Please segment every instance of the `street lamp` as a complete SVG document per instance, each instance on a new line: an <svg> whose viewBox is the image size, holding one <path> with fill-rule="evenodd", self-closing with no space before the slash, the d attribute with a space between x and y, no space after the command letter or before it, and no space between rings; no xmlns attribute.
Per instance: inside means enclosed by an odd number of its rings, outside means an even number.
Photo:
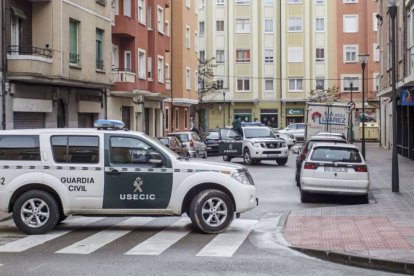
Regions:
<svg viewBox="0 0 414 276"><path fill-rule="evenodd" d="M225 91L223 90L222 94L223 92L223 128L227 127L226 126L225 121L226 108L225 99Z"/></svg>
<svg viewBox="0 0 414 276"><path fill-rule="evenodd" d="M365 70L369 55L367 54L359 54L358 56L361 64L362 70L362 154L365 160L365 152L366 154L365 147L365 119L366 121L365 114Z"/></svg>
<svg viewBox="0 0 414 276"><path fill-rule="evenodd" d="M353 124L353 110L351 107L351 111L350 126L350 142L352 145L354 141ZM353 103L353 83L351 80L350 85L350 102Z"/></svg>
<svg viewBox="0 0 414 276"><path fill-rule="evenodd" d="M396 56L396 29L395 20L396 22L397 9L396 0L388 0L388 10L391 20L392 25L391 30L392 39L391 37L392 59L392 118L393 136L392 159L392 192L399 192L399 173L398 164L397 141L397 107L396 74L396 62L395 64Z"/></svg>

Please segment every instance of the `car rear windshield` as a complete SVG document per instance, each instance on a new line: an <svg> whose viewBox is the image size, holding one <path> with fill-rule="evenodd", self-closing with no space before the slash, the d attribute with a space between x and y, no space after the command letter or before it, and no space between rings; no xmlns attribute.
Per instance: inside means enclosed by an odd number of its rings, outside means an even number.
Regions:
<svg viewBox="0 0 414 276"><path fill-rule="evenodd" d="M211 134L210 132L206 138L207 139L219 139L219 137L218 132L211 132Z"/></svg>
<svg viewBox="0 0 414 276"><path fill-rule="evenodd" d="M358 150L359 149L351 148L329 147L316 147L312 153L311 160L314 161L339 162L360 163L362 162L361 156Z"/></svg>
<svg viewBox="0 0 414 276"><path fill-rule="evenodd" d="M307 146L307 150L310 150L313 145L317 143L333 143L346 144L346 141L338 140L324 140L320 139L322 140L312 140L308 142Z"/></svg>
<svg viewBox="0 0 414 276"><path fill-rule="evenodd" d="M189 142L189 139L188 134L174 134L172 135L180 139L181 142Z"/></svg>

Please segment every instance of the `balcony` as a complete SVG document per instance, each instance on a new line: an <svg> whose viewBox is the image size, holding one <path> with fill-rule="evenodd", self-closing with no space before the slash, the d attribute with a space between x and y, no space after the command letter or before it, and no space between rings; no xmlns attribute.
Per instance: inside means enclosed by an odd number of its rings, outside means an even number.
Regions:
<svg viewBox="0 0 414 276"><path fill-rule="evenodd" d="M30 46L18 45L12 45L8 47L8 53L7 57L8 61L8 69L11 79L15 75L21 77L25 75L30 76L42 76L47 77L53 75L53 50L49 48L42 48Z"/></svg>
<svg viewBox="0 0 414 276"><path fill-rule="evenodd" d="M115 68L113 69L112 70L112 83L122 82L123 83L135 83L136 81L136 73L131 70L132 69L119 68Z"/></svg>
<svg viewBox="0 0 414 276"><path fill-rule="evenodd" d="M133 18L127 16L121 15L116 15L115 18L115 24L112 28L112 34L120 37L124 37L135 38L136 35L137 21Z"/></svg>

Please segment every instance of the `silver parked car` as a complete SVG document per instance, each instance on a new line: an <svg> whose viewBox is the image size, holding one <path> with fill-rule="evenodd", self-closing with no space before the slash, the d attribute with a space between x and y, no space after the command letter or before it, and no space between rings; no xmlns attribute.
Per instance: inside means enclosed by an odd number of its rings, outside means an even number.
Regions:
<svg viewBox="0 0 414 276"><path fill-rule="evenodd" d="M305 132L305 128L306 124L304 123L293 123L295 124L291 124L284 129L278 131L279 133L286 134L292 134L298 141L302 141L304 140Z"/></svg>
<svg viewBox="0 0 414 276"><path fill-rule="evenodd" d="M171 133L166 136L174 136L180 139L180 140L187 148L191 157L198 158L207 158L207 154L206 145L204 142L203 143L197 133L193 132L174 132L176 133Z"/></svg>
<svg viewBox="0 0 414 276"><path fill-rule="evenodd" d="M318 193L339 194L359 196L363 196L365 203L368 203L368 192L370 183L367 165L364 160L358 149L355 145L347 144L342 144L320 143L313 146L302 164L300 176L301 201L305 202L309 201L309 197L311 193Z"/></svg>

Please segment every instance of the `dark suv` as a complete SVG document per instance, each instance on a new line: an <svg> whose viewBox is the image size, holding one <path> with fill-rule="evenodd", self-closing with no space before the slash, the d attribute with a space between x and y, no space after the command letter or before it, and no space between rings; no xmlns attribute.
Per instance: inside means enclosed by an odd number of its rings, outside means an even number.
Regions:
<svg viewBox="0 0 414 276"><path fill-rule="evenodd" d="M314 144L319 143L330 143L339 144L337 143L344 144L348 142L343 138L339 136L321 136L315 135L317 136L312 136L304 142L304 143L302 147L298 149L293 151L293 152L298 154L296 161L296 171L295 178L297 186L300 187L300 173L303 160L305 160L307 154Z"/></svg>

